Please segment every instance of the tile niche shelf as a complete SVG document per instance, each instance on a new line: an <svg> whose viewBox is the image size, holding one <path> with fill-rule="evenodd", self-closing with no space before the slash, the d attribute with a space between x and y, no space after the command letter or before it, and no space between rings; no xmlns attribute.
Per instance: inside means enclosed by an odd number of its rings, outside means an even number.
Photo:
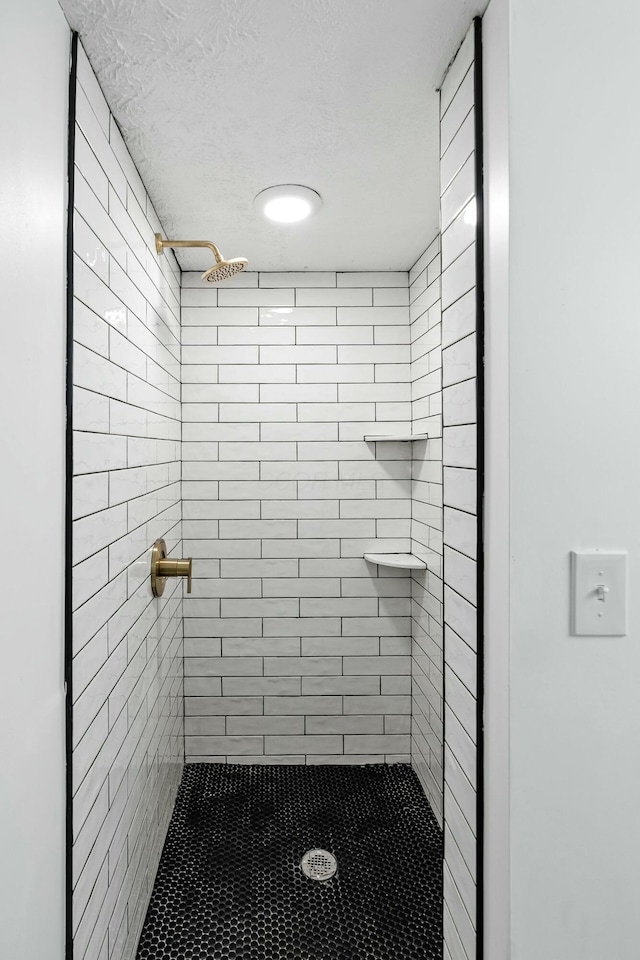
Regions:
<svg viewBox="0 0 640 960"><path fill-rule="evenodd" d="M428 440L428 434L424 433L425 434L408 434L386 435L364 435L364 442L401 442L424 441Z"/></svg>
<svg viewBox="0 0 640 960"><path fill-rule="evenodd" d="M411 554L391 553L364 553L364 559L372 563L379 565L398 568L409 569L426 569L427 565L423 560Z"/></svg>

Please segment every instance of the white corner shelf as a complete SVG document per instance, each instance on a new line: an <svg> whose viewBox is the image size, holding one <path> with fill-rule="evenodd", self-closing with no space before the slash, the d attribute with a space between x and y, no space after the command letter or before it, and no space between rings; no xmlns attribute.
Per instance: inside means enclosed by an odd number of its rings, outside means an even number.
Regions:
<svg viewBox="0 0 640 960"><path fill-rule="evenodd" d="M379 565L397 568L412 569L426 569L427 564L419 558L411 554L391 553L384 554L370 553L364 553L364 559L372 563Z"/></svg>
<svg viewBox="0 0 640 960"><path fill-rule="evenodd" d="M386 435L365 435L364 438L365 442L401 442L424 441L428 439L428 434L408 434Z"/></svg>

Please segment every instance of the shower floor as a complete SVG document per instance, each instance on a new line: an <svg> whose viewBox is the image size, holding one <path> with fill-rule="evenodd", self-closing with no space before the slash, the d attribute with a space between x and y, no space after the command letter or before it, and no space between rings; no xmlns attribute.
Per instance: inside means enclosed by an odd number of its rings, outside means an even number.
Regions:
<svg viewBox="0 0 640 960"><path fill-rule="evenodd" d="M186 766L139 945L137 960L391 960L435 960L442 957L442 835L415 774L407 765L331 766L261 766L198 764ZM314 847L329 851L338 859L337 875L323 882L304 877L299 864L304 853Z"/></svg>

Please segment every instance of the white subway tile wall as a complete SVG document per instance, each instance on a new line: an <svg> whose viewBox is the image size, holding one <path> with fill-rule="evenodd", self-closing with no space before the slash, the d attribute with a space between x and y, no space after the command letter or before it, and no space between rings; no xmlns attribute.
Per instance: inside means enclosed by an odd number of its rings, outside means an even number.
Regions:
<svg viewBox="0 0 640 960"><path fill-rule="evenodd" d="M412 728L411 752L412 762L441 826L443 821L443 551L442 466L442 376L440 270L440 239L438 235L410 270L411 373L413 433L428 433L429 441L413 442L411 552L427 562L427 570L412 572Z"/></svg>
<svg viewBox="0 0 640 960"><path fill-rule="evenodd" d="M472 26L447 74L441 88L442 350L444 555L444 677L445 693L444 794L445 852L444 875L444 925L445 955L460 960L473 960L476 955L476 687L477 665L476 626L477 621L476 396L476 282L475 249L476 224L475 87L474 75L475 41Z"/></svg>
<svg viewBox="0 0 640 960"><path fill-rule="evenodd" d="M253 763L352 763L409 761L411 710L411 580L406 572L366 563L364 552L408 552L411 532L411 453L409 443L365 443L365 434L406 432L411 420L408 273L246 273L218 288L200 288L198 274L182 274L183 402L183 530L186 554L194 556L194 593L185 600L185 728L187 761L223 761Z"/></svg>
<svg viewBox="0 0 640 960"><path fill-rule="evenodd" d="M170 580L162 599L153 599L149 584L150 547L156 538L164 537L172 554L181 552L180 273L172 254L158 259L153 244L159 223L81 46L78 63L74 229L74 372L73 707L73 896L74 958L133 960L183 762L183 692L182 585Z"/></svg>

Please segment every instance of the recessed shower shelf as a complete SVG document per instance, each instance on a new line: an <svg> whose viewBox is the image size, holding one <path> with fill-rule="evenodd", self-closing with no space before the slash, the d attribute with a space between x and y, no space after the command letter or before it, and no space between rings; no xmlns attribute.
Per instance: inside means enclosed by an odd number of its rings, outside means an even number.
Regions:
<svg viewBox="0 0 640 960"><path fill-rule="evenodd" d="M364 559L375 564L390 567L409 569L426 569L427 564L419 558L411 554L391 553L384 554L368 553L364 553Z"/></svg>
<svg viewBox="0 0 640 960"><path fill-rule="evenodd" d="M391 442L400 442L423 441L428 440L428 434L408 434L386 435L365 435L363 439L367 442L382 442L386 441Z"/></svg>

